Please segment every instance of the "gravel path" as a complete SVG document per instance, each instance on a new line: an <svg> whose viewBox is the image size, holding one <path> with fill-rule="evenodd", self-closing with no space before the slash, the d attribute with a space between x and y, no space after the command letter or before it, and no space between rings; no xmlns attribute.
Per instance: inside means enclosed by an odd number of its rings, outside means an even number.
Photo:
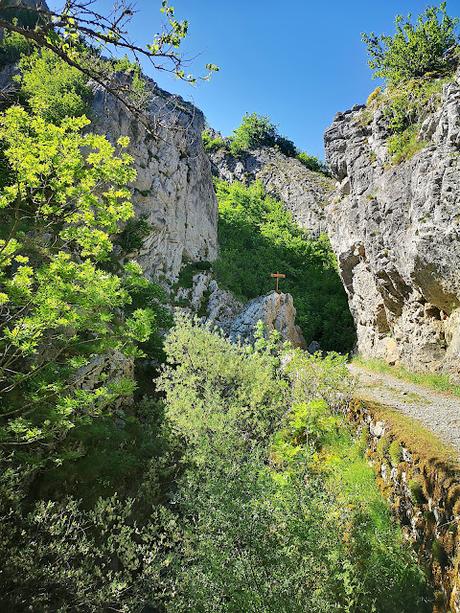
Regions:
<svg viewBox="0 0 460 613"><path fill-rule="evenodd" d="M379 402L398 410L419 421L442 440L455 448L460 456L460 398L438 393L416 384L403 381L392 376L373 372L355 365L350 365L350 371L358 379L357 395L364 400Z"/></svg>

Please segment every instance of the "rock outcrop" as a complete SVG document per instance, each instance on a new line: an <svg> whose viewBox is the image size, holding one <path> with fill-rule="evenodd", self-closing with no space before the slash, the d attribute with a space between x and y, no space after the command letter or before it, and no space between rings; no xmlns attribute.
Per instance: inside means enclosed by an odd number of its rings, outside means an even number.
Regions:
<svg viewBox="0 0 460 613"><path fill-rule="evenodd" d="M257 323L262 320L267 334L275 330L279 332L283 340L289 341L296 347L306 348L306 343L299 326L295 324L296 313L292 296L288 294L272 292L254 299L245 304L237 300L231 292L220 288L210 272L205 272L194 275L192 288L180 288L176 296L176 302L184 302L188 304L187 310L191 313L200 315L204 321L218 327L234 342L253 342Z"/></svg>
<svg viewBox="0 0 460 613"><path fill-rule="evenodd" d="M137 258L149 277L175 279L184 261L214 260L217 254L217 203L213 187L210 163L203 149L201 135L204 125L204 115L191 104L158 88L153 81L147 80L147 85L151 93L147 116L149 124L148 129L127 111L123 105L101 88L95 87L92 106L93 126L96 131L106 134L114 142L121 136L130 136L129 153L133 156L137 173L137 179L133 187L133 201L137 215L145 217L151 229Z"/></svg>
<svg viewBox="0 0 460 613"><path fill-rule="evenodd" d="M254 333L258 322L260 321L264 324L267 335L275 330L279 332L282 339L290 341L294 347L306 348L306 343L301 330L295 323L296 312L291 294L272 292L256 298L247 303L242 311L235 319L232 323L228 332L231 339L235 341L250 342L254 341Z"/></svg>
<svg viewBox="0 0 460 613"><path fill-rule="evenodd" d="M325 214L324 210L329 195L333 188L333 182L327 177L319 173L311 171L295 158L287 156L275 148L269 147L263 147L244 154L237 158L225 150L220 149L210 153L210 157L214 174L227 182L240 181L246 184L259 179L269 194L280 199L291 213L299 225L310 232L314 237L326 231Z"/></svg>
<svg viewBox="0 0 460 613"><path fill-rule="evenodd" d="M327 210L329 235L339 263L340 274L349 297L350 307L356 323L359 352L365 356L383 358L391 363L402 362L416 369L443 370L459 374L460 360L460 76L454 82L444 86L441 103L437 111L427 114L421 128L419 138L428 144L409 160L393 166L386 147L387 133L383 113L377 110L371 123L365 121L363 106L337 115L325 135L327 162L338 183L335 197Z"/></svg>
<svg viewBox="0 0 460 613"><path fill-rule="evenodd" d="M74 376L74 388L88 391L92 391L99 387L102 381L106 381L109 385L120 381L124 379L133 380L134 376L134 360L126 356L118 350L111 350L104 354L97 355L91 359L88 363L77 370ZM132 395L119 397L112 403L112 407L118 408L132 403Z"/></svg>

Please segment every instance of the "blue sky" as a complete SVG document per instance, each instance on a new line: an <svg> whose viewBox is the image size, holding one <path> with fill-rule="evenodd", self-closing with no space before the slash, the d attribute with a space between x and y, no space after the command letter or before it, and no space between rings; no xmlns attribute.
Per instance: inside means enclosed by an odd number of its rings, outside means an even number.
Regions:
<svg viewBox="0 0 460 613"><path fill-rule="evenodd" d="M227 136L239 124L245 111L269 115L281 133L295 142L298 147L323 158L323 133L335 114L365 100L376 84L367 65L366 51L360 39L361 32L392 33L394 17L397 13L418 15L428 5L437 2L382 0L315 0L292 0L283 3L276 0L172 0L178 18L187 18L190 23L189 36L184 47L187 56L196 57L190 69L197 75L207 62L218 64L222 70L209 82L201 82L195 88L181 83L169 75L155 75L147 69L161 86L194 102L205 114L210 124ZM138 12L132 23L131 32L134 41L146 44L160 25L159 0L136 0ZM447 5L450 15L460 15L460 0L450 0ZM99 6L108 8L114 4L109 0L99 0ZM61 6L63 0L50 0L51 7Z"/></svg>

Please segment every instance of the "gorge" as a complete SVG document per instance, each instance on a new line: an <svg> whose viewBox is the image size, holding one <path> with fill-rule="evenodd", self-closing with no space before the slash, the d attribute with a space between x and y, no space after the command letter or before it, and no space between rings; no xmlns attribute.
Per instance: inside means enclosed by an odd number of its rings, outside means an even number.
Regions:
<svg viewBox="0 0 460 613"><path fill-rule="evenodd" d="M180 50L189 28L166 1L160 7L165 22L151 44L142 47L128 37L133 11L122 2L106 14L96 1L69 0L62 9L38 0L0 0L0 589L1 611L159 612L288 613L338 611L392 613L460 613L460 240L460 45L456 19L448 16L445 3L428 9L417 19L397 17L394 36L363 35L374 71L383 82L365 102L337 114L325 132L325 162L300 149L266 116L248 112L229 137L215 131L197 106L161 88L154 78L166 70L185 83L196 83ZM149 60L154 79L141 72L141 59ZM205 79L219 68L207 63Z"/></svg>

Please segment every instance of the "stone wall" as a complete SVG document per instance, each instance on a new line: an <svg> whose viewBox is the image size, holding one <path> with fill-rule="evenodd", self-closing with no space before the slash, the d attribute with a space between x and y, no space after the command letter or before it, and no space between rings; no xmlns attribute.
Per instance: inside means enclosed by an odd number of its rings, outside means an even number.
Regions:
<svg viewBox="0 0 460 613"><path fill-rule="evenodd" d="M417 428L415 435L411 435L415 424L399 414L393 414L391 409L377 404L355 400L349 408L348 417L361 438L368 458L376 470L378 485L390 504L393 513L401 525L406 536L415 546L421 565L427 569L435 588L435 613L460 612L460 466L454 459L455 455L441 445L428 434Z"/></svg>
<svg viewBox="0 0 460 613"><path fill-rule="evenodd" d="M391 163L386 144L388 135L382 110L376 112L370 123L365 116L367 109L358 106L344 113L339 113L325 135L327 161L337 182L336 194L327 211L329 233L356 325L359 351L363 356L383 358L392 363L400 361L415 369L443 370L460 375L460 77L460 73L454 82L444 86L441 105L435 112L428 112L420 130L419 139L427 145L409 160L397 165Z"/></svg>

